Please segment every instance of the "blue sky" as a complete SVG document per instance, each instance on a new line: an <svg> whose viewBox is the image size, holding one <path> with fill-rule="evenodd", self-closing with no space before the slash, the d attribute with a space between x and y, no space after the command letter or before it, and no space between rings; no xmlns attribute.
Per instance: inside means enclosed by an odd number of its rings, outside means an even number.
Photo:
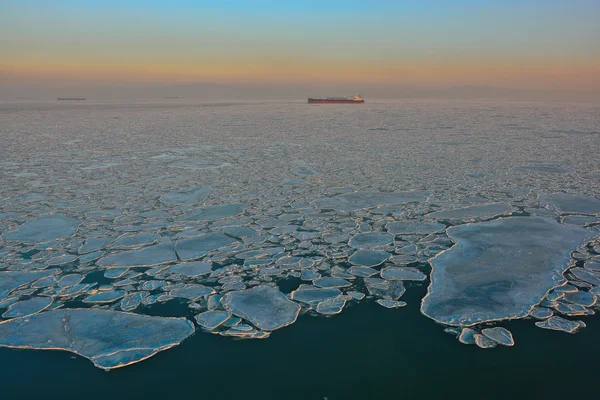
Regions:
<svg viewBox="0 0 600 400"><path fill-rule="evenodd" d="M438 84L466 83L540 86L552 79L554 84L573 87L595 79L594 71L600 66L600 1L580 0L469 1L312 1L122 1L0 0L0 48L2 69L11 76L35 79L64 79L69 76L79 79L139 79L182 82L187 80L314 81L376 79L403 83Z"/></svg>

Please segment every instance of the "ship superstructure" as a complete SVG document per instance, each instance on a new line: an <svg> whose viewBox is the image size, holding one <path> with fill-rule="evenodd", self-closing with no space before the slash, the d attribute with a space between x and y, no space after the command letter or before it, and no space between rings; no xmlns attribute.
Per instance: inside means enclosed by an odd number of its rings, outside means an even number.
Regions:
<svg viewBox="0 0 600 400"><path fill-rule="evenodd" d="M356 95L350 98L348 97L337 97L315 98L308 98L308 103L329 104L364 104L365 101L361 95Z"/></svg>

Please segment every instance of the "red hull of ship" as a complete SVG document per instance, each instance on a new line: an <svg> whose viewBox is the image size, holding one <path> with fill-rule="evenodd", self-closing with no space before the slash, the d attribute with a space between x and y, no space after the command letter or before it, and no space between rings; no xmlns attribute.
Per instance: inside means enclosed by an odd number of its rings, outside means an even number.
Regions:
<svg viewBox="0 0 600 400"><path fill-rule="evenodd" d="M364 104L364 100L359 101L349 100L346 101L342 100L311 100L313 101L308 101L308 103L323 104Z"/></svg>

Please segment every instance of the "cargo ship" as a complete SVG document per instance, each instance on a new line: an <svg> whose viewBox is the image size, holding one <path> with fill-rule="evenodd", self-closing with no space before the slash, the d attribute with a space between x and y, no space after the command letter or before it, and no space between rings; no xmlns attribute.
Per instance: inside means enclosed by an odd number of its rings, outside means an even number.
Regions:
<svg viewBox="0 0 600 400"><path fill-rule="evenodd" d="M308 98L308 103L329 104L364 104L365 100L359 95L357 95L352 98L344 97L337 97L315 98Z"/></svg>

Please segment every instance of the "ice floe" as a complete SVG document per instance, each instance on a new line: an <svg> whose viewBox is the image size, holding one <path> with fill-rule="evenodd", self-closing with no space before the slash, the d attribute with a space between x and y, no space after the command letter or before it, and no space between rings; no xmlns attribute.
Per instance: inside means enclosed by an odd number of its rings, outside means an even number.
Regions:
<svg viewBox="0 0 600 400"><path fill-rule="evenodd" d="M515 342L511 333L511 332L504 328L500 327L495 327L491 328L482 329L481 333L486 337L494 341L499 344L507 346L513 346Z"/></svg>
<svg viewBox="0 0 600 400"><path fill-rule="evenodd" d="M176 242L175 247L176 254L183 260L191 260L203 257L205 255L210 251L229 245L235 242L236 240L222 233L208 233L202 235L186 239L181 239Z"/></svg>
<svg viewBox="0 0 600 400"><path fill-rule="evenodd" d="M53 299L48 297L34 297L27 300L19 301L14 303L9 306L6 312L2 314L2 318L10 318L27 316L38 313L48 308L53 303Z"/></svg>
<svg viewBox="0 0 600 400"><path fill-rule="evenodd" d="M508 215L517 210L517 209L506 203L493 203L491 204L475 205L463 208L451 210L437 211L426 215L425 217L439 220L456 221L466 222L481 219L487 219L503 215Z"/></svg>
<svg viewBox="0 0 600 400"><path fill-rule="evenodd" d="M540 195L540 201L545 204L550 208L560 213L588 214L591 215L600 215L600 200L594 197L586 196L582 196L564 193L558 193L556 194L550 194Z"/></svg>
<svg viewBox="0 0 600 400"><path fill-rule="evenodd" d="M4 322L0 322L0 346L27 349L56 350L66 350L90 359L97 367L107 370L126 366L141 361L178 344L194 332L193 324L185 318L176 318L154 317L108 310L90 309L64 309L50 311L26 317L12 319Z"/></svg>
<svg viewBox="0 0 600 400"><path fill-rule="evenodd" d="M280 292L269 286L262 285L249 289L226 293L221 300L221 302L226 310L235 315L248 321L261 330L267 331L271 331L282 328L295 322L298 316L301 307L298 304L291 301Z"/></svg>
<svg viewBox="0 0 600 400"><path fill-rule="evenodd" d="M380 265L390 258L392 255L386 252L369 250L358 250L352 254L349 258L349 262L354 265L358 266L367 267L374 267Z"/></svg>
<svg viewBox="0 0 600 400"><path fill-rule="evenodd" d="M97 263L98 266L107 268L118 267L147 267L177 261L176 255L173 249L173 243L163 243L143 248L138 250L120 252L108 255L100 259Z"/></svg>
<svg viewBox="0 0 600 400"><path fill-rule="evenodd" d="M463 225L448 229L448 234L457 244L449 250L432 259L432 274L427 296L423 300L421 310L427 316L446 325L466 326L489 321L526 317L533 307L542 301L547 292L566 282L562 275L569 266L569 253L596 235L583 228L561 224L541 217L510 217L492 221Z"/></svg>
<svg viewBox="0 0 600 400"><path fill-rule="evenodd" d="M212 193L214 190L208 187L193 187L170 192L162 196L160 200L165 204L170 205L177 205L190 206L198 204L204 201L208 195Z"/></svg>
<svg viewBox="0 0 600 400"><path fill-rule="evenodd" d="M15 230L9 231L5 231L2 235L2 239L9 241L17 241L25 243L39 243L52 241L58 239L67 238L75 235L81 222L73 218L68 217L62 214L52 214L39 217L26 222Z"/></svg>
<svg viewBox="0 0 600 400"><path fill-rule="evenodd" d="M409 267L387 267L380 270L380 275L383 279L390 280L416 281L421 281L426 280L427 276L417 269Z"/></svg>

